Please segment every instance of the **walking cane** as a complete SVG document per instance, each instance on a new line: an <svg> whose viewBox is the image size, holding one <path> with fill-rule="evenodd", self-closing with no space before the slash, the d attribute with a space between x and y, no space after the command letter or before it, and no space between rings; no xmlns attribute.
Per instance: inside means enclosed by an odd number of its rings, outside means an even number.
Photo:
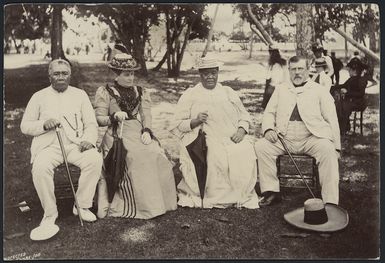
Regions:
<svg viewBox="0 0 385 263"><path fill-rule="evenodd" d="M64 147L62 139L60 134L60 130L59 127L56 127L56 132L60 146L62 153L68 177L72 191L74 197L75 203L77 209L80 222L81 226L83 226L83 223L81 215L80 209L76 195L69 168L67 158Z"/></svg>
<svg viewBox="0 0 385 263"><path fill-rule="evenodd" d="M309 186L301 172L298 167L287 146L286 143L285 143L281 133L277 132L278 137L284 148L288 154L294 165L298 173L300 174L301 178L305 184L306 186L313 198L316 198Z"/></svg>

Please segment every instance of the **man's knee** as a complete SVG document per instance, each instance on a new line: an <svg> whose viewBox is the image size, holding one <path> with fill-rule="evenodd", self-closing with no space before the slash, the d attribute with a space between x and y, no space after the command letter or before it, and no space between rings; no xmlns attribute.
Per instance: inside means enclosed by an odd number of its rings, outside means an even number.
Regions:
<svg viewBox="0 0 385 263"><path fill-rule="evenodd" d="M332 158L335 157L337 158L336 154L336 150L334 145L331 141L326 139L323 139L318 142L318 148L319 154L320 156Z"/></svg>
<svg viewBox="0 0 385 263"><path fill-rule="evenodd" d="M270 154L269 151L273 146L273 144L271 142L264 138L261 138L254 144L254 148L257 155L262 154Z"/></svg>
<svg viewBox="0 0 385 263"><path fill-rule="evenodd" d="M82 163L84 163L84 166L88 166L101 167L103 161L101 153L100 153L94 148L84 152L83 157Z"/></svg>
<svg viewBox="0 0 385 263"><path fill-rule="evenodd" d="M32 174L35 179L38 176L52 176L54 172L53 173L54 166L51 162L42 158L36 158L33 163L32 166Z"/></svg>

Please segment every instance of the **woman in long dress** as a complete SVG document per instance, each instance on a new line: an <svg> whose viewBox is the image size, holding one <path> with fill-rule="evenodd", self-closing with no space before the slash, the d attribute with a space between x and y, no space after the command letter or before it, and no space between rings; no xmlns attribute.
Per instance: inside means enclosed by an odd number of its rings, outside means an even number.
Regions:
<svg viewBox="0 0 385 263"><path fill-rule="evenodd" d="M108 202L107 187L105 176L105 170L103 166L102 177L98 186L98 217L102 218L106 216L147 219L155 217L177 208L175 182L171 164L158 142L153 136L151 129L151 122L150 97L145 88L134 85L134 71L141 68L130 55L123 53L116 55L108 65L113 71L119 75L115 80L114 85L100 86L95 95L95 108L97 121L100 126L109 126L100 145L105 158L113 143L113 125L117 126L117 134L121 133L123 144L127 151L125 172L111 203Z"/></svg>

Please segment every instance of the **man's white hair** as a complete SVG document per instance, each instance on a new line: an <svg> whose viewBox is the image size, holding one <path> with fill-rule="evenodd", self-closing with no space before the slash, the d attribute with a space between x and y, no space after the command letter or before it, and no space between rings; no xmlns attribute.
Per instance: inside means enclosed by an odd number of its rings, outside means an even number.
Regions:
<svg viewBox="0 0 385 263"><path fill-rule="evenodd" d="M50 62L48 70L48 74L51 75L53 66L56 65L61 65L59 64L66 65L69 70L70 74L71 72L71 67L69 63L68 62L68 61L61 59L55 59Z"/></svg>

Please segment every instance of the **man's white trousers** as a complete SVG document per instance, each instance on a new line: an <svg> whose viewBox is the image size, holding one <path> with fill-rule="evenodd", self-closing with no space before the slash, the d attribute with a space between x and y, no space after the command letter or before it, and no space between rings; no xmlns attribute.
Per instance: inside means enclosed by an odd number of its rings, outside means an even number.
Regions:
<svg viewBox="0 0 385 263"><path fill-rule="evenodd" d="M54 144L42 150L36 157L32 166L32 173L34 185L44 210L44 216L49 216L57 213L56 199L54 192L54 169L62 163L64 162L63 156L59 145ZM78 183L78 187L76 194L80 208L89 208L92 206L92 202L97 184L100 177L102 165L102 156L95 148L82 152L79 151L78 145L74 144L68 144L64 146L66 153L68 162L77 166L81 169L81 172Z"/></svg>
<svg viewBox="0 0 385 263"><path fill-rule="evenodd" d="M320 185L322 189L321 192L324 203L329 203L338 204L339 200L339 180L338 159L334 145L330 140L317 137L311 134L302 121L290 121L288 127L284 140L292 154L307 154L315 158L318 165ZM276 157L286 152L279 140L274 144L264 138L257 141L255 145L255 149L258 160L260 186L262 192L270 191L279 192L279 180L277 176Z"/></svg>

